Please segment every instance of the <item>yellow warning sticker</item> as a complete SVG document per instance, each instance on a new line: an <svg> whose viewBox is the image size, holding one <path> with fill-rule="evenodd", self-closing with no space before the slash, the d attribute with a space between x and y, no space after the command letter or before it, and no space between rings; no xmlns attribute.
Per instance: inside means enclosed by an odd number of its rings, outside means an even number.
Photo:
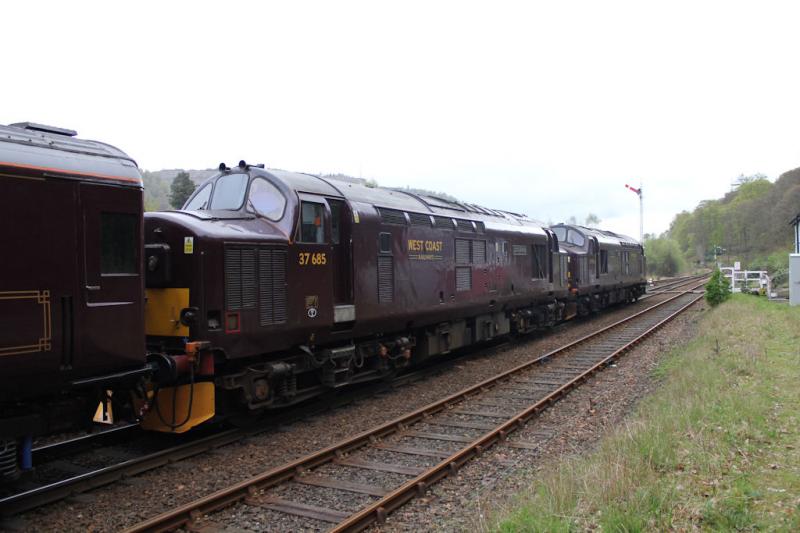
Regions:
<svg viewBox="0 0 800 533"><path fill-rule="evenodd" d="M185 237L184 240L184 254L193 254L193 237Z"/></svg>

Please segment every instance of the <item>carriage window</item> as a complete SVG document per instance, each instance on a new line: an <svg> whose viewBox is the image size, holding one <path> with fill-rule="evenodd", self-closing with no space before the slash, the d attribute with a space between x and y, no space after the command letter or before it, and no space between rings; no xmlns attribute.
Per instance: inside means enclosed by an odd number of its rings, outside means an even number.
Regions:
<svg viewBox="0 0 800 533"><path fill-rule="evenodd" d="M211 202L210 209L229 210L237 210L241 208L243 202L248 180L248 175L240 173L223 175L217 181L213 196Z"/></svg>
<svg viewBox="0 0 800 533"><path fill-rule="evenodd" d="M138 217L133 214L111 213L101 213L101 274L134 274L138 273L137 262L137 231Z"/></svg>
<svg viewBox="0 0 800 533"><path fill-rule="evenodd" d="M283 216L286 200L282 193L271 183L265 179L261 178L255 178L251 184L249 193L247 210L256 213L274 221L280 220Z"/></svg>
<svg viewBox="0 0 800 533"><path fill-rule="evenodd" d="M300 236L299 241L306 243L324 243L324 225L323 227L324 206L321 204L306 202L302 202L301 207L301 215Z"/></svg>
<svg viewBox="0 0 800 533"><path fill-rule="evenodd" d="M209 183L201 188L199 192L182 208L185 210L203 210L208 208L208 204L211 193L212 187Z"/></svg>

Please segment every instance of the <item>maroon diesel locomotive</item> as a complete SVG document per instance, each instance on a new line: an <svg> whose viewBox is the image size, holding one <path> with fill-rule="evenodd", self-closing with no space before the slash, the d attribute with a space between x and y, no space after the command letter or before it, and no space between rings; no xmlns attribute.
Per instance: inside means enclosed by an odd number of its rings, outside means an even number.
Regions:
<svg viewBox="0 0 800 533"><path fill-rule="evenodd" d="M548 228L522 215L426 196L239 163L234 169L223 166L176 212L142 213L142 181L135 162L113 146L77 139L72 131L26 123L0 128L0 211L4 215L3 259L0 263L0 479L9 479L30 466L32 436L90 420L99 406L152 430L181 433L223 413L280 408L350 384L389 377L402 369L459 348L511 333L528 333L618 302L634 300L644 292L644 255L640 245L628 237L566 224Z"/></svg>
<svg viewBox="0 0 800 533"><path fill-rule="evenodd" d="M187 340L203 343L199 350L209 359L205 373L183 378L178 391L162 395L162 412L178 401L171 420L183 422L177 427L162 418L145 417L146 428L181 432L223 410L243 405L255 409L285 406L344 385L384 377L404 367L502 334L527 332L622 301L632 301L645 291L642 247L627 237L576 226L547 227L517 214L426 196L239 163L237 168L220 167L220 173L203 184L180 211L145 214L147 289L147 342L150 353L182 353ZM195 409L189 413L188 401L194 401Z"/></svg>

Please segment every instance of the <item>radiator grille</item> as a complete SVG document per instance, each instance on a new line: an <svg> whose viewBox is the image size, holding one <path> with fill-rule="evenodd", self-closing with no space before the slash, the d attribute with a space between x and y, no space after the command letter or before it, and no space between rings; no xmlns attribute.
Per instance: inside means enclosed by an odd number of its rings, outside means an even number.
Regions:
<svg viewBox="0 0 800 533"><path fill-rule="evenodd" d="M451 218L444 217L438 216L434 216L434 223L435 227L445 229L454 229L453 222Z"/></svg>
<svg viewBox="0 0 800 533"><path fill-rule="evenodd" d="M456 291L466 291L471 290L472 286L472 274L471 267L456 267Z"/></svg>
<svg viewBox="0 0 800 533"><path fill-rule="evenodd" d="M227 310L258 309L260 326L285 322L287 314L285 273L287 252L281 249L226 247L224 256L225 278L225 304Z"/></svg>
<svg viewBox="0 0 800 533"><path fill-rule="evenodd" d="M241 258L241 249L230 248L226 248L224 257L225 279L225 302L227 310L238 310L242 308Z"/></svg>
<svg viewBox="0 0 800 533"><path fill-rule="evenodd" d="M473 264L486 264L486 241L473 240L472 243L472 260Z"/></svg>
<svg viewBox="0 0 800 533"><path fill-rule="evenodd" d="M411 224L414 225L426 226L430 227L432 225L431 221L431 217L428 215L417 213L408 213L410 220Z"/></svg>
<svg viewBox="0 0 800 533"><path fill-rule="evenodd" d="M474 233L475 229L471 221L464 220L460 219L457 219L457 226L459 231L463 232L467 232Z"/></svg>
<svg viewBox="0 0 800 533"><path fill-rule="evenodd" d="M280 250L260 249L259 254L259 324L263 326L285 322L286 318L286 294L285 277L286 251Z"/></svg>
<svg viewBox="0 0 800 533"><path fill-rule="evenodd" d="M379 303L389 303L393 302L394 286L394 275L393 258L390 256L378 256L378 297Z"/></svg>
<svg viewBox="0 0 800 533"><path fill-rule="evenodd" d="M465 239L455 239L455 256L456 264L466 265L470 264L470 241Z"/></svg>
<svg viewBox="0 0 800 533"><path fill-rule="evenodd" d="M254 309L256 306L257 296L256 273L256 255L254 249L241 249L241 277L242 299L242 308L247 309Z"/></svg>
<svg viewBox="0 0 800 533"><path fill-rule="evenodd" d="M378 208L381 217L381 221L386 224L406 225L406 220L404 212L397 210L392 209Z"/></svg>

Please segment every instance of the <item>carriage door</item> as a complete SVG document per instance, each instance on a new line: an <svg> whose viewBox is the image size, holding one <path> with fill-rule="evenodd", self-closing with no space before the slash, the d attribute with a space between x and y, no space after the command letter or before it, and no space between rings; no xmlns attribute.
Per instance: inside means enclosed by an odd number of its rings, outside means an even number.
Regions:
<svg viewBox="0 0 800 533"><path fill-rule="evenodd" d="M141 263L142 241L142 193L140 189L82 183L79 190L81 210L81 254L82 271L80 291L82 295L82 353L76 356L74 367L101 367L109 369L142 363L144 350L143 321L143 304L144 292Z"/></svg>
<svg viewBox="0 0 800 533"><path fill-rule="evenodd" d="M333 273L334 297L334 322L343 324L355 321L355 308L353 304L353 277L352 254L352 218L349 207L343 200L333 199L327 199L331 215L331 254Z"/></svg>

